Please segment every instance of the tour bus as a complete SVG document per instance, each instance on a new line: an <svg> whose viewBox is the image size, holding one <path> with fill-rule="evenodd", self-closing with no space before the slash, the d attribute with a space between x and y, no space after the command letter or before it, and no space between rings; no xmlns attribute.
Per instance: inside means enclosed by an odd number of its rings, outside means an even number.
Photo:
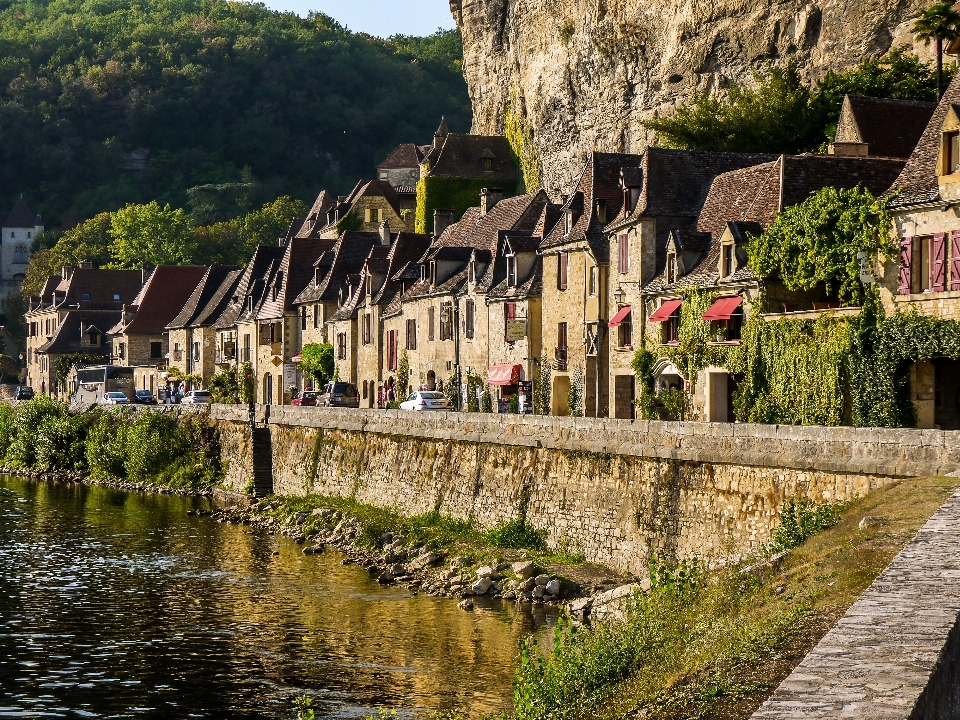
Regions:
<svg viewBox="0 0 960 720"><path fill-rule="evenodd" d="M130 367L103 365L82 368L77 370L77 387L73 399L78 402L103 403L105 394L111 392L122 392L131 402L135 393L134 368Z"/></svg>

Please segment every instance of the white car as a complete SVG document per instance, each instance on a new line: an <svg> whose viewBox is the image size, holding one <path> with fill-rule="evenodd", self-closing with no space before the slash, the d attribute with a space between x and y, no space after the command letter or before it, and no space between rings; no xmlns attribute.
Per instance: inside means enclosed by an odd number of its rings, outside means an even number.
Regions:
<svg viewBox="0 0 960 720"><path fill-rule="evenodd" d="M129 398L122 392L113 391L111 392L104 393L101 400L101 404L116 405L129 404Z"/></svg>
<svg viewBox="0 0 960 720"><path fill-rule="evenodd" d="M212 396L210 391L202 390L192 390L185 394L181 400L181 404L207 404L212 403Z"/></svg>
<svg viewBox="0 0 960 720"><path fill-rule="evenodd" d="M443 393L432 391L415 391L403 402L399 406L400 409L405 410L424 411L422 410L447 410L452 409L452 404Z"/></svg>

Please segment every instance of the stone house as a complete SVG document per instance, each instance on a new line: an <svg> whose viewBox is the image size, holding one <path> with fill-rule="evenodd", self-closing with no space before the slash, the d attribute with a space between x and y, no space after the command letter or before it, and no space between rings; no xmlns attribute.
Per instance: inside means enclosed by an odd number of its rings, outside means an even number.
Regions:
<svg viewBox="0 0 960 720"><path fill-rule="evenodd" d="M30 249L33 240L45 230L41 217L30 210L21 195L11 212L0 214L0 313L6 312L6 303L8 295L19 292L30 257Z"/></svg>
<svg viewBox="0 0 960 720"><path fill-rule="evenodd" d="M112 364L129 367L150 368L155 371L165 369L171 349L166 327L177 315L207 271L206 266L157 266L150 274L140 291L131 303L123 305L120 320L107 331L111 345L110 359ZM156 383L156 372L143 374L146 379L153 377ZM138 386L143 386L142 379Z"/></svg>
<svg viewBox="0 0 960 720"><path fill-rule="evenodd" d="M411 187L394 188L389 182L381 180L366 181L361 179L348 196L339 199L326 211L326 224L321 227L312 229L309 236L336 240L343 231L378 232L381 225L386 223L391 232L414 229L416 202L416 189ZM302 227L296 231L299 236L304 231Z"/></svg>
<svg viewBox="0 0 960 720"><path fill-rule="evenodd" d="M111 346L106 332L121 319L124 304L133 302L144 282L144 273L140 270L96 270L86 262L78 268L64 267L60 277L52 277L47 280L39 296L31 297L25 317L26 331L26 382L39 394L58 394L59 388L55 371L55 363L60 356L80 353L102 356L104 364L109 364Z"/></svg>
<svg viewBox="0 0 960 720"><path fill-rule="evenodd" d="M808 319L825 312L841 315L858 314L860 308L845 308L821 286L801 293L788 290L774 279L761 286L747 266L746 246L750 238L761 234L781 210L801 202L823 187L852 188L862 184L878 197L901 170L905 162L896 159L832 155L781 156L773 161L720 174L712 183L695 227L685 231L671 230L665 247L654 260L655 276L641 286L640 302L634 306L635 322L640 331L639 342L649 348L678 344L684 291L697 288L716 292L720 295L702 317L711 323L712 345L739 344L742 325L754 308L752 303L763 289L766 307L761 309L767 319ZM691 407L692 419L726 422L733 421L732 397L738 380L721 367L707 367L695 378L687 378L671 363L662 358L653 370L660 390L670 386L693 393Z"/></svg>
<svg viewBox="0 0 960 720"><path fill-rule="evenodd" d="M301 315L295 301L314 278L313 265L324 251L325 240L293 237L288 241L267 280L264 293L255 317L256 327L254 331L256 338L255 384L257 397L265 404L287 404L292 396L292 391L299 387L294 357L300 353Z"/></svg>
<svg viewBox="0 0 960 720"><path fill-rule="evenodd" d="M257 360L257 344L258 340L256 317L269 289L269 282L277 265L281 260L286 249L282 246L258 246L237 281L222 311L211 321L216 337L216 350L215 354L217 370L235 368L248 363L255 369Z"/></svg>
<svg viewBox="0 0 960 720"><path fill-rule="evenodd" d="M929 102L851 96L847 95L844 99L834 141L829 147L829 154L866 157L887 157L905 159L909 157L927 126L937 104Z"/></svg>
<svg viewBox="0 0 960 720"><path fill-rule="evenodd" d="M900 246L900 260L885 264L879 286L881 297L887 314L909 310L925 315L960 320L960 138L960 76L951 82L902 172L890 189L896 194L888 205L894 216L895 230ZM923 428L960 429L960 362L944 357L914 363L910 370L910 395L917 413L917 426Z"/></svg>
<svg viewBox="0 0 960 720"><path fill-rule="evenodd" d="M377 166L379 180L387 182L395 188L415 188L420 178L421 168L426 152L430 150L432 146L421 146L411 143L405 143L400 145Z"/></svg>
<svg viewBox="0 0 960 720"><path fill-rule="evenodd" d="M358 372L358 353L360 342L358 327L358 305L366 298L366 264L359 274L348 275L341 294L344 302L327 322L334 351L335 371L340 380L353 383L359 387ZM390 247L377 245L371 249L367 262L372 259L375 263L384 260ZM361 401L365 398L361 392Z"/></svg>
<svg viewBox="0 0 960 720"><path fill-rule="evenodd" d="M203 388L215 373L217 365L235 359L235 344L230 347L230 358L222 356L223 348L217 345L217 333L212 324L223 312L230 301L242 271L234 266L215 265L208 268L206 273L177 316L166 327L168 334L168 347L173 348L168 355L168 368L176 367L184 375L200 375Z"/></svg>

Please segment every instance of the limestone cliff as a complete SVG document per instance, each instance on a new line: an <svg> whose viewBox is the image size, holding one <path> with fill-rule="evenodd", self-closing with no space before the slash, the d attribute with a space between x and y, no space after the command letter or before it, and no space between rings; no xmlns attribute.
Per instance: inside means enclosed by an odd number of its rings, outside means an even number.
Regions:
<svg viewBox="0 0 960 720"><path fill-rule="evenodd" d="M451 0L451 10L463 34L465 72L473 105L473 132L496 133L527 128L539 161L543 185L554 199L569 189L589 150L638 152L651 140L640 121L667 112L694 93L721 90L732 81L749 80L753 71L771 61L782 63L795 59L807 79L813 81L828 68L843 69L887 51L891 46L910 43L909 25L928 0L613 0Z"/></svg>

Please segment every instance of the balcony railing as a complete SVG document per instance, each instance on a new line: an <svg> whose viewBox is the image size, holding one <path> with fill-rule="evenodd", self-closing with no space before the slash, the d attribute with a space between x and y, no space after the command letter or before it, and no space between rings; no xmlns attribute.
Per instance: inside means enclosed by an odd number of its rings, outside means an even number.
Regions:
<svg viewBox="0 0 960 720"><path fill-rule="evenodd" d="M554 369L560 371L566 371L568 368L568 347L559 347L555 349L555 360Z"/></svg>

